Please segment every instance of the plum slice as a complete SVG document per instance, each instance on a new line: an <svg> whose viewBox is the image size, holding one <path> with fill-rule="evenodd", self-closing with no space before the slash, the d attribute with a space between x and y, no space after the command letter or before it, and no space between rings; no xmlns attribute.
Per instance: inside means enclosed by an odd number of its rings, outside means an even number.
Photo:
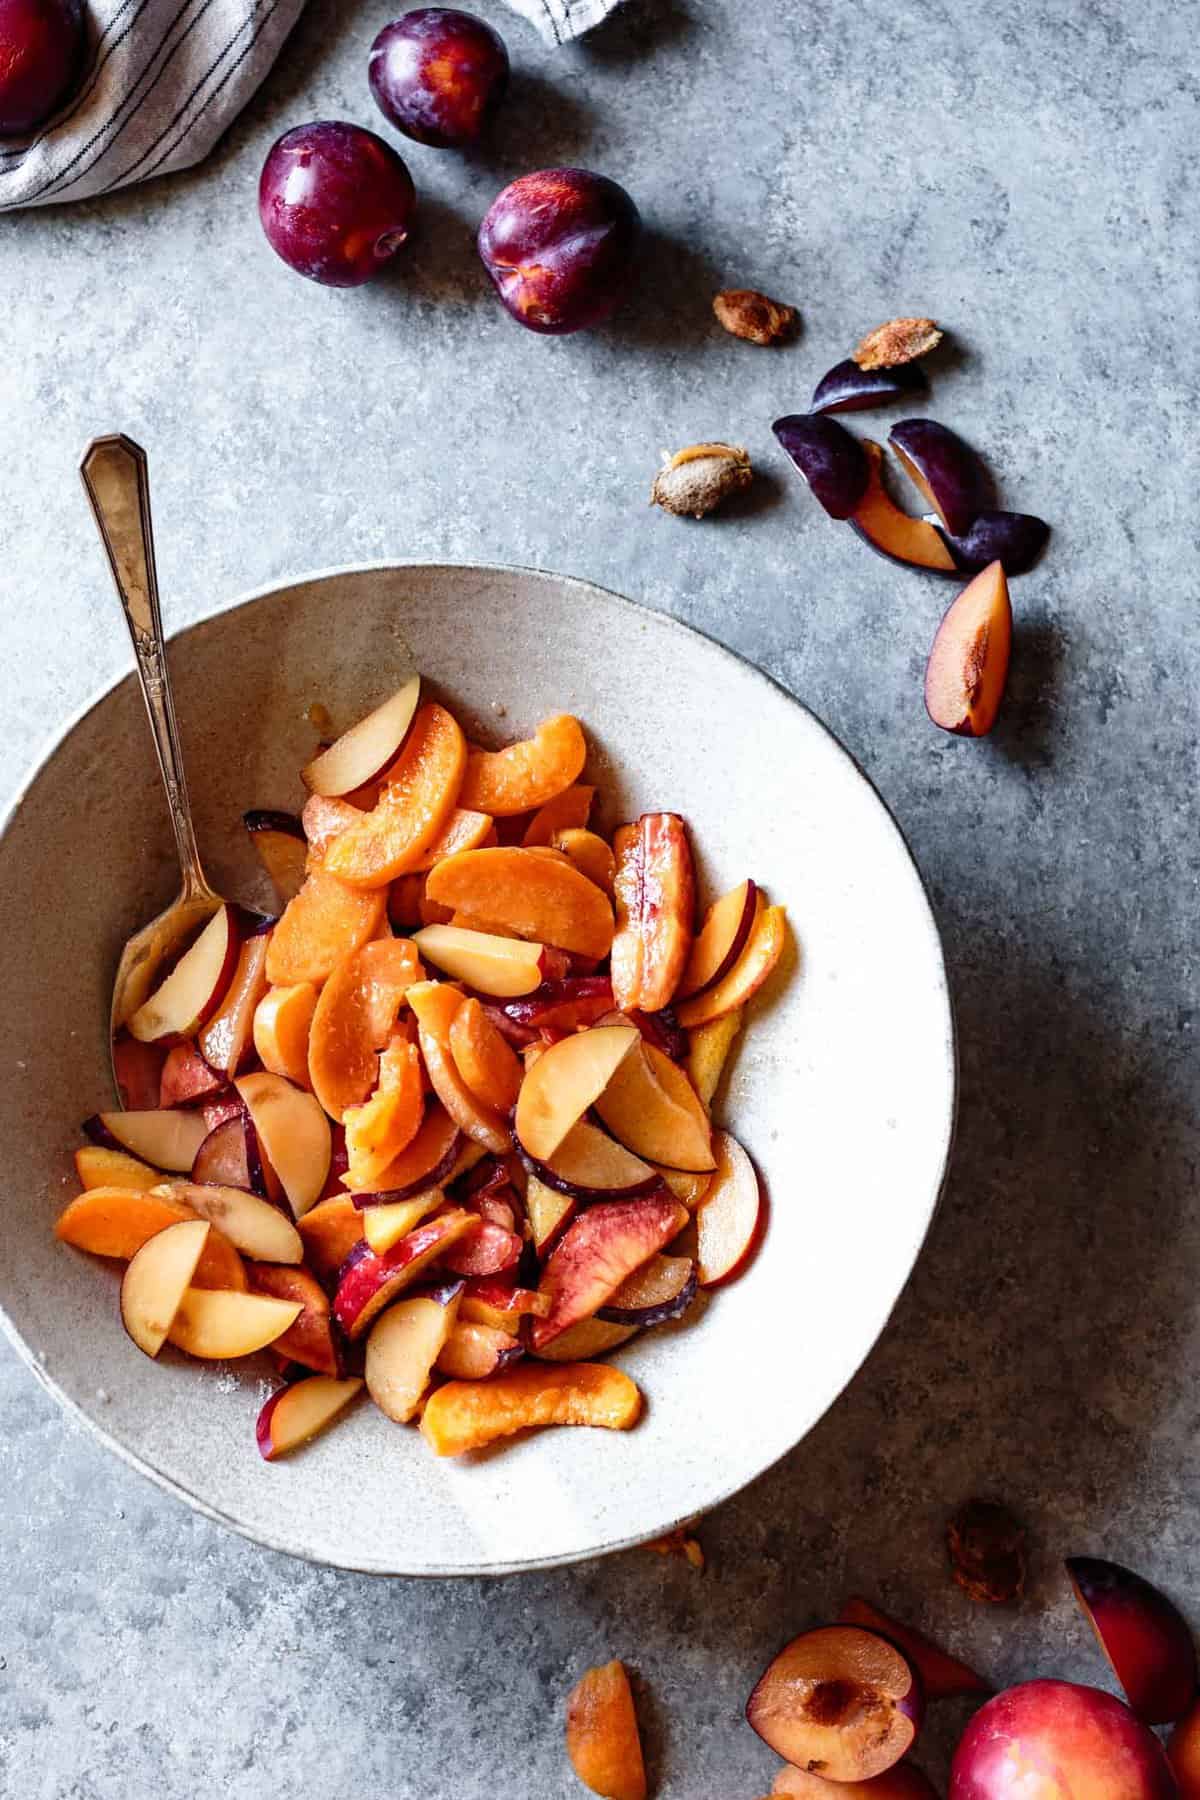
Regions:
<svg viewBox="0 0 1200 1800"><path fill-rule="evenodd" d="M827 513L835 519L845 519L853 515L867 491L870 471L864 445L833 419L823 414L787 415L775 421L772 430L778 441Z"/></svg>
<svg viewBox="0 0 1200 1800"><path fill-rule="evenodd" d="M918 363L911 363L889 368L864 369L852 359L846 359L830 369L817 385L810 404L810 412L824 414L864 410L880 406L927 390L928 380Z"/></svg>
<svg viewBox="0 0 1200 1800"><path fill-rule="evenodd" d="M746 1705L747 1722L769 1746L795 1766L834 1781L863 1781L883 1773L909 1751L917 1735L923 1712L923 1696L917 1671L898 1647L875 1634L857 1627L834 1625L804 1633L786 1646L765 1670Z"/></svg>
<svg viewBox="0 0 1200 1800"><path fill-rule="evenodd" d="M623 1664L616 1660L604 1666L588 1669L572 1691L567 1700L566 1741L569 1758L580 1781L594 1793L608 1800L646 1800L647 1782L635 1708L628 1676Z"/></svg>
<svg viewBox="0 0 1200 1800"><path fill-rule="evenodd" d="M653 1192L660 1186L661 1178L657 1170L582 1118L572 1128L549 1160L542 1162L529 1156L522 1148L519 1152L528 1169L547 1187L568 1197L586 1200L641 1197Z"/></svg>
<svg viewBox="0 0 1200 1800"><path fill-rule="evenodd" d="M1197 1660L1191 1632L1175 1605L1152 1583L1120 1564L1094 1557L1067 1558L1065 1565L1075 1593L1134 1712L1148 1725L1172 1723L1185 1712L1196 1694Z"/></svg>
<svg viewBox="0 0 1200 1800"><path fill-rule="evenodd" d="M1033 566L1042 552L1050 534L1050 526L1037 516L1001 510L983 510L977 514L969 529L957 536L947 531L939 532L960 571L970 573L979 571L995 560L1000 561L1009 576L1023 573Z"/></svg>
<svg viewBox="0 0 1200 1800"><path fill-rule="evenodd" d="M687 1311L695 1297L698 1284L696 1266L691 1258L657 1254L631 1275L612 1296L608 1304L599 1309L596 1316L604 1321L647 1328L681 1317Z"/></svg>
<svg viewBox="0 0 1200 1800"><path fill-rule="evenodd" d="M958 536L968 531L989 497L987 475L977 454L954 432L933 419L915 418L898 422L889 433L889 443L905 472L937 512L949 532Z"/></svg>
<svg viewBox="0 0 1200 1800"><path fill-rule="evenodd" d="M597 1203L570 1225L547 1261L539 1290L551 1300L548 1314L531 1322L529 1346L538 1353L555 1338L608 1303L631 1274L672 1240L688 1221L687 1210L666 1193L662 1198Z"/></svg>
<svg viewBox="0 0 1200 1800"><path fill-rule="evenodd" d="M975 577L951 605L937 630L927 665L924 692L926 709L932 722L950 733L972 737L986 736L995 722L1005 689L1012 642L1012 612L1003 568L997 560Z"/></svg>

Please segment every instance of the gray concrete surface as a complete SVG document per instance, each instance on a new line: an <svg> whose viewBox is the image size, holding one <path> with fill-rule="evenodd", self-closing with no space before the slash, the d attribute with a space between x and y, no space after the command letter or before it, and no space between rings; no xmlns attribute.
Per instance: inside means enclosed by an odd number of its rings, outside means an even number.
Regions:
<svg viewBox="0 0 1200 1800"><path fill-rule="evenodd" d="M125 428L152 451L162 570L172 619L190 620L235 591L315 566L389 555L528 561L587 576L687 618L762 663L841 733L900 816L936 894L958 1001L964 1067L960 1137L946 1204L892 1325L847 1394L786 1462L704 1524L708 1574L641 1552L555 1575L453 1586L356 1579L265 1554L193 1516L121 1467L60 1415L6 1349L0 1352L0 1792L17 1800L264 1800L268 1796L568 1796L559 1702L580 1667L615 1653L640 1671L657 1789L665 1800L750 1800L768 1788L774 1760L739 1720L745 1693L776 1644L858 1587L933 1629L1001 1682L1044 1672L1107 1679L1061 1576L1060 1555L1089 1548L1134 1562L1198 1612L1197 1422L1196 837L1196 7L1087 0L748 6L737 0L632 5L583 46L553 54L494 0L479 3L508 35L519 77L493 152L468 159L412 147L425 224L409 255L372 292L324 292L295 278L264 249L253 201L261 155L279 130L317 115L373 120L364 62L383 7L314 0L271 81L205 169L108 202L0 220L5 461L0 536L4 669L3 795L64 717L127 658L73 468L95 430ZM879 560L793 486L767 430L870 325L903 310L931 311L954 331L932 409L988 451L1006 501L1054 521L1051 555L1015 588L1018 630L1011 695L993 740L978 746L935 734L920 705L921 663L946 590ZM484 286L470 232L500 183L522 169L574 159L625 180L654 231L642 296L610 331L551 343L511 326ZM976 1609L948 1581L940 1535L949 1508L976 1491L1005 1498L1027 1518L1035 1548L1031 1594L1015 1615ZM703 526L649 512L644 498L659 448L714 435L747 442L764 472L751 498ZM799 344L771 354L727 340L709 319L712 290L755 282L804 309ZM924 1760L939 1775L964 1713L952 1704L934 1719ZM596 643L596 683L620 681Z"/></svg>

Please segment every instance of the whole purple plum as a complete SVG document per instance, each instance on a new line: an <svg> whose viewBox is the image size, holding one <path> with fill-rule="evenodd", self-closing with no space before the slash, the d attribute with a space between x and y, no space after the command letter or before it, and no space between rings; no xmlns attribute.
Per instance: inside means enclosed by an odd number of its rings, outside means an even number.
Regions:
<svg viewBox="0 0 1200 1800"><path fill-rule="evenodd" d="M603 323L626 298L634 282L640 219L635 202L619 184L604 176L576 168L556 168L523 175L503 190L492 204L478 231L478 252L503 303L514 319L531 330L546 334L565 334Z"/></svg>
<svg viewBox="0 0 1200 1800"><path fill-rule="evenodd" d="M411 11L384 27L373 42L369 63L369 82L373 96L386 118L401 132L420 143L437 148L465 147L477 143L505 94L509 77L509 57L503 40L491 26L472 15L452 8L428 7Z"/></svg>
<svg viewBox="0 0 1200 1800"><path fill-rule="evenodd" d="M358 286L375 276L405 241L415 204L415 191L408 170L396 152L374 133L348 122L322 121L298 127L284 134L268 153L259 182L259 210L262 227L274 251L296 272L319 283L336 287Z"/></svg>
<svg viewBox="0 0 1200 1800"><path fill-rule="evenodd" d="M81 69L85 39L82 0L0 0L0 136L25 135L51 116L65 100Z"/></svg>

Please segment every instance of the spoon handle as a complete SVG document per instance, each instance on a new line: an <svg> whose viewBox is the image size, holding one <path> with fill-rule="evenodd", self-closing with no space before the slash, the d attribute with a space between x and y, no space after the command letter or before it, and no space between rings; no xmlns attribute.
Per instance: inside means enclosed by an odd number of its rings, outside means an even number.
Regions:
<svg viewBox="0 0 1200 1800"><path fill-rule="evenodd" d="M124 435L101 436L90 443L81 462L81 474L133 644L139 681L151 728L177 846L185 899L210 893L199 859L167 666L154 555L147 457L143 449Z"/></svg>

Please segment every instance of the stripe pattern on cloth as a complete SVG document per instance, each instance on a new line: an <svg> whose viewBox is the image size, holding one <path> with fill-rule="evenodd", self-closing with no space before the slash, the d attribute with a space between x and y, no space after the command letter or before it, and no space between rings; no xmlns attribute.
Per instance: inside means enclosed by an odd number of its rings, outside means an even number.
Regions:
<svg viewBox="0 0 1200 1800"><path fill-rule="evenodd" d="M616 9L622 0L507 0L508 4L534 24L549 43L560 45L591 30Z"/></svg>

